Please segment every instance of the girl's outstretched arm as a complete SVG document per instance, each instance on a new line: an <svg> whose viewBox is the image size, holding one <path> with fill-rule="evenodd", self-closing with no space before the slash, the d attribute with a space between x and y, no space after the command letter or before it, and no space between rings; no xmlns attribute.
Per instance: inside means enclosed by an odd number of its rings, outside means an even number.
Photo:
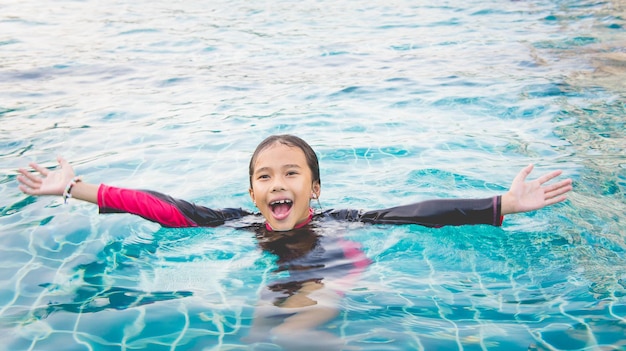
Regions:
<svg viewBox="0 0 626 351"><path fill-rule="evenodd" d="M533 165L530 164L519 172L513 181L509 191L502 196L501 201L501 211L502 215L537 210L557 203L566 200L565 194L572 190L572 180L569 178L550 185L543 185L563 172L559 170L548 173L532 181L526 182L526 179L533 169Z"/></svg>
<svg viewBox="0 0 626 351"><path fill-rule="evenodd" d="M54 170L50 170L36 163L29 163L30 166L40 174L38 175L25 169L19 169L20 174L17 178L20 184L19 189L26 194L38 196L45 195L54 195L63 196L66 189L75 179L75 174L71 165L63 157L58 157L57 160L61 168ZM71 197L77 199L97 204L98 185L91 184L79 181L72 185L71 190Z"/></svg>
<svg viewBox="0 0 626 351"><path fill-rule="evenodd" d="M36 163L29 164L38 174L25 169L20 169L18 177L19 189L23 192L30 195L55 195L62 196L65 200L69 197L97 204L100 213L131 213L168 227L220 226L226 221L253 214L239 208L212 209L168 196L154 191L119 188L102 184L96 185L83 182L77 178L71 165L61 157L57 157L60 167L55 170L50 170Z"/></svg>

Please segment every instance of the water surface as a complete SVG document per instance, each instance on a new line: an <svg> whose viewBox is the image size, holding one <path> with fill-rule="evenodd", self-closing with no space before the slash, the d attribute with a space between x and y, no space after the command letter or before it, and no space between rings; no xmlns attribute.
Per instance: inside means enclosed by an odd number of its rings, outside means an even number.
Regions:
<svg viewBox="0 0 626 351"><path fill-rule="evenodd" d="M343 1L100 2L88 1L5 1L0 7L0 235L0 350L162 350L243 349L261 290L273 277L274 257L260 251L252 233L231 228L171 230L128 215L99 216L93 206L76 202L64 206L58 198L29 198L17 191L16 170L32 160L53 167L55 156L62 153L89 182L158 190L212 207L253 207L247 195L247 163L256 144L269 134L294 133L308 140L319 154L322 170L322 208L379 208L439 197L485 197L504 192L517 172L528 163L536 164L536 175L559 168L575 180L575 189L568 202L530 214L508 216L502 229L483 226L433 229L414 226L392 227L331 225L325 234L359 243L373 263L338 303L340 314L321 328L349 345L367 350L515 350L519 349L582 350L623 348L626 337L625 187L625 7L624 1L448 1L430 5L398 0L384 4ZM279 349L266 342L257 349Z"/></svg>

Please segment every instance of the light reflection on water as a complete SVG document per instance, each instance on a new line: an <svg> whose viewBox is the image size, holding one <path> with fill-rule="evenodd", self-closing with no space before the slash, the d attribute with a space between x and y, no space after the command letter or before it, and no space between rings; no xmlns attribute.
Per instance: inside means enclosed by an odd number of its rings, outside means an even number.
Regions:
<svg viewBox="0 0 626 351"><path fill-rule="evenodd" d="M256 144L269 133L296 133L312 143L322 162L322 207L379 208L434 197L476 197L502 192L519 169L531 161L542 171L560 167L575 180L575 191L566 204L527 215L509 216L503 228L328 228L360 244L374 263L340 305L342 312L325 329L363 349L518 349L535 348L580 349L601 345L619 346L625 335L624 193L626 185L624 106L626 62L623 1L603 2L581 1L557 2L530 1L445 3L436 7L401 1L388 5L351 2L218 2L206 3L124 2L106 3L62 1L46 7L34 1L3 3L0 13L0 191L1 259L0 278L0 327L9 349L112 349L134 346L169 349L241 348L257 299L257 290L271 279L272 257L258 252L252 235L234 229L171 231L129 216L97 216L89 205L60 206L58 198L26 198L16 190L15 170L33 160L52 166L55 154L64 154L89 181L159 190L213 207L253 207L247 197L247 162Z"/></svg>

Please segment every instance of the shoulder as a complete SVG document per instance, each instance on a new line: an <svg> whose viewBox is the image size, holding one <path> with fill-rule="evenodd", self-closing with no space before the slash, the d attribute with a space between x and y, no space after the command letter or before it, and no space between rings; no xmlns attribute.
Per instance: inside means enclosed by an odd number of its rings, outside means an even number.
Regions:
<svg viewBox="0 0 626 351"><path fill-rule="evenodd" d="M323 219L321 220L328 219L334 220L355 221L359 221L361 218L362 210L350 209L328 209L330 210L317 211L314 216L316 218Z"/></svg>

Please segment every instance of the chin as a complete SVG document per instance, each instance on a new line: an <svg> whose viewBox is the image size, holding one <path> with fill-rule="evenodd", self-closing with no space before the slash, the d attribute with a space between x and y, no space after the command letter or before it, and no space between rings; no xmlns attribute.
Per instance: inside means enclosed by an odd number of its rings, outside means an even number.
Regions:
<svg viewBox="0 0 626 351"><path fill-rule="evenodd" d="M275 231L287 231L291 230L296 226L292 225L284 224L279 224L273 225L270 223L271 228Z"/></svg>

